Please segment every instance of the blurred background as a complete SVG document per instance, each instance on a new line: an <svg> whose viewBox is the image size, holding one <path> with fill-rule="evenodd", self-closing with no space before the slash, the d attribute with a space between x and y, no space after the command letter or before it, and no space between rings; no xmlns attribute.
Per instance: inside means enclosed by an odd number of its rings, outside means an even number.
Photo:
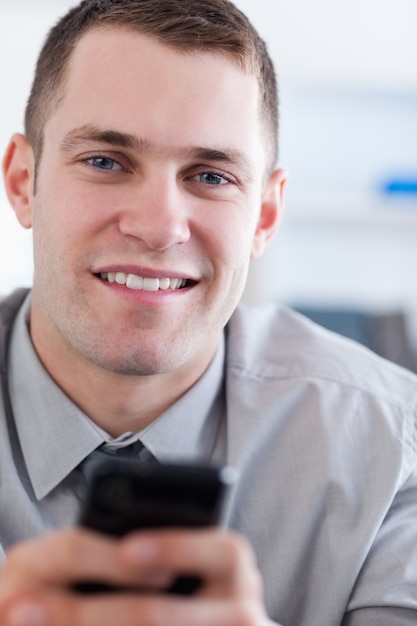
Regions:
<svg viewBox="0 0 417 626"><path fill-rule="evenodd" d="M417 287L415 277L417 265L417 2L413 0L352 0L348 3L337 3L332 0L237 0L236 4L251 18L268 44L278 70L281 99L280 165L289 173L285 211L278 236L264 256L253 264L244 298L248 304L276 300L295 307L333 329L364 342L380 353L417 371ZM0 0L0 81L1 87L0 150L2 155L12 132L22 130L24 105L28 95L36 57L48 28L75 0ZM18 285L31 285L32 266L30 234L18 228L2 187L0 191L0 294Z"/></svg>

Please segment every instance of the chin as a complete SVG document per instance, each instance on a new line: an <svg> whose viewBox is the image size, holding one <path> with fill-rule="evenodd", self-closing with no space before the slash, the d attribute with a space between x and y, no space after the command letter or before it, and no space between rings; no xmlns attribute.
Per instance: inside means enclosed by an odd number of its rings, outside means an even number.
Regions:
<svg viewBox="0 0 417 626"><path fill-rule="evenodd" d="M171 358L165 352L163 357L146 355L141 351L135 350L134 354L126 354L122 357L119 351L116 359L113 355L98 354L96 351L83 354L88 360L100 368L114 374L124 376L139 377L152 376L164 374L183 366L183 360Z"/></svg>

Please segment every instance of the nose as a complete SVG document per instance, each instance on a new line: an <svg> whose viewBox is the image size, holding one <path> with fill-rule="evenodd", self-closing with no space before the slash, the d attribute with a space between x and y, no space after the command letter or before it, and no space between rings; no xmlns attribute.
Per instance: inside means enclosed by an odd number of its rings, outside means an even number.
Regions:
<svg viewBox="0 0 417 626"><path fill-rule="evenodd" d="M119 217L119 229L122 234L134 237L143 241L150 250L161 251L177 244L186 243L190 238L190 230L184 193L175 177L163 177L161 174L152 178L143 179L135 185L135 190L130 194L127 204Z"/></svg>

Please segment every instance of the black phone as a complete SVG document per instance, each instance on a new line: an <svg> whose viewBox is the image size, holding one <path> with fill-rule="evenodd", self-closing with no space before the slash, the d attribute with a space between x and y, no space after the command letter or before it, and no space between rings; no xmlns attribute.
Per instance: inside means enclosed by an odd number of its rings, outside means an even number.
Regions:
<svg viewBox="0 0 417 626"><path fill-rule="evenodd" d="M99 463L90 477L87 497L81 515L79 523L84 526L97 531L115 536L122 536L134 530L150 528L176 528L205 527L219 524L227 490L234 482L235 472L232 468L170 463L138 463L133 460L119 459L111 459ZM165 592L186 595L194 593L202 583L197 576L179 576ZM77 591L87 593L107 592L118 590L99 582L82 582L75 586Z"/></svg>

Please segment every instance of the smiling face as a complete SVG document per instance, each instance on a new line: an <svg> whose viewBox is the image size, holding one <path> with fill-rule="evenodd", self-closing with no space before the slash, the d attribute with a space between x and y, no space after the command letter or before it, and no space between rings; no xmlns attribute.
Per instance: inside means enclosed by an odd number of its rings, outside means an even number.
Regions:
<svg viewBox="0 0 417 626"><path fill-rule="evenodd" d="M71 60L63 99L45 125L43 154L38 166L36 195L15 211L24 226L33 226L35 263L31 330L35 346L51 367L65 359L128 375L150 375L187 367L200 374L213 356L221 332L241 297L251 256L258 256L274 229L284 177L276 172L265 186L266 153L259 115L259 91L256 78L243 73L235 62L222 55L207 53L180 53L128 30L91 30L79 42Z"/></svg>

